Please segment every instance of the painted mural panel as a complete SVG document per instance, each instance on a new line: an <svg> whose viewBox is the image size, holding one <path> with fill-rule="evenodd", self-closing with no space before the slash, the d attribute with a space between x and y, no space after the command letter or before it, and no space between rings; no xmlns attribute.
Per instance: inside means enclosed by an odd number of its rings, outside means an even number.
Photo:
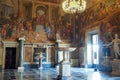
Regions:
<svg viewBox="0 0 120 80"><path fill-rule="evenodd" d="M1 39L4 40L15 41L20 37L25 36L26 40L26 42L44 42L48 40L47 37L47 35L45 31L40 31L42 32L38 31L40 32L33 31L33 27L31 21L29 20L25 21L21 20L17 20L13 18L15 17L10 18L12 19L8 19L4 18L1 22L1 26L0 24L1 27L0 32L1 30L1 34L0 35L1 35Z"/></svg>
<svg viewBox="0 0 120 80"><path fill-rule="evenodd" d="M31 18L31 13L33 13L31 9L34 6L30 4L25 3L27 4L24 5L25 10L25 14L24 11L20 12L21 11L17 11L21 13L17 13L20 15L24 14L25 16L25 18L23 19L13 13L14 14L9 15L9 18L6 18L6 16L1 16L0 28L1 34L0 33L2 41L3 40L10 41L14 41L18 40L19 37L23 37L24 36L26 40L26 42L30 42L34 43L39 42L39 43L48 42L55 42L56 38L56 33L59 33L61 37L62 40L67 40L71 42L74 40L78 40L79 35L76 34L79 32L78 20L76 20L77 22L76 24L75 21L72 21L74 16L70 17L72 16L70 14L66 14L61 17L61 19L58 18L60 18L59 13L59 7L51 7L52 9L50 10L52 10L50 14L51 14L51 20L49 21L47 12L48 12L50 6L49 6L42 4L43 6L40 5L34 10L36 15L37 16L32 19ZM75 26L77 28L72 28Z"/></svg>
<svg viewBox="0 0 120 80"><path fill-rule="evenodd" d="M25 55L24 60L26 62L32 62L32 53L33 55L32 51L32 47L25 47L25 53L24 57Z"/></svg>

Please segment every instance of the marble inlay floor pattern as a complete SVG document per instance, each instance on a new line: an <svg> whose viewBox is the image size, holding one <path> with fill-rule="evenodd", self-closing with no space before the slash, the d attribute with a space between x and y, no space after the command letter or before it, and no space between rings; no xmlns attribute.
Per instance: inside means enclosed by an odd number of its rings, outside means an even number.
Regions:
<svg viewBox="0 0 120 80"><path fill-rule="evenodd" d="M24 72L18 72L18 70L2 70L0 73L0 80L58 80L57 78L58 74L58 71L54 68L49 68L45 69L41 69L43 70L35 69L28 69L26 70L25 68ZM109 73L105 73L100 71L94 71L94 69L78 68L71 68L71 76L67 78L63 78L62 80L120 80L120 76L114 76Z"/></svg>

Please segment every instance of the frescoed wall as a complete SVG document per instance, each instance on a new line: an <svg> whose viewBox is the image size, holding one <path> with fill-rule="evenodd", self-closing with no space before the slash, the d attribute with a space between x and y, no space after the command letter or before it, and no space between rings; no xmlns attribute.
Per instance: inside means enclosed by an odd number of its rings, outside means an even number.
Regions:
<svg viewBox="0 0 120 80"><path fill-rule="evenodd" d="M23 11L20 11L20 9L18 9L18 14L14 13L17 11L14 12L16 5L9 6L8 4L8 6L4 5L5 6L9 8L4 8L1 10L0 23L0 32L1 32L0 36L1 40L12 41L16 41L19 37L24 36L25 36L26 40L26 42L45 42L49 41L48 42L52 40L53 41L55 41L55 36L56 32L55 27L56 16L58 16L58 13L59 9L54 7L53 12L51 13L53 17L50 18L54 20L48 21L50 20L48 16L49 16L48 12L50 12L49 10L49 6L45 4L46 5L42 4L43 5L39 4L36 4L39 6L34 10L32 10L35 5L32 5L32 3L25 3L25 5L23 7ZM37 11L33 13L37 15L34 18L32 15L33 12L31 11ZM16 7L20 8L21 4L21 2L19 2L20 4ZM12 13L7 12L12 9L11 8L13 9ZM11 4L12 2L12 0L11 0ZM1 6L3 5L2 3ZM44 5L45 7L42 6ZM19 16L23 16L21 17ZM23 17L24 16L24 19Z"/></svg>
<svg viewBox="0 0 120 80"><path fill-rule="evenodd" d="M36 51L37 50L33 49L33 44L48 43L50 45L51 43L55 43L55 36L57 29L56 31L57 26L56 22L59 23L56 21L57 17L59 17L58 13L59 9L58 6L54 6L54 7L51 5L49 6L45 4L38 4L30 2L27 3L22 0L16 0L13 2L12 2L13 0L9 0L7 1L11 1L12 5L13 6L11 6L7 4L0 3L0 38L0 51L2 55L5 55L1 47L3 47L4 46L3 41L10 42L17 42L19 45L19 40L18 42L19 37L25 37L25 47L24 60L25 65L26 63L29 64L34 65L35 62L37 64L35 60L34 59L34 54ZM43 61L45 64L46 65L51 65L51 62L54 63L54 59L53 58L55 57L53 52L49 49L51 51L46 51L49 52L49 57L48 56L48 52L47 54L44 50L43 57L44 57ZM1 62L0 66L2 65L4 69L4 58ZM51 11L49 10L53 10L53 12ZM27 43L29 43L29 45L26 44ZM19 51L16 52L19 53ZM5 1L7 0L3 0ZM18 47L17 49L19 49ZM0 59L2 59L1 57ZM49 17L50 16L52 17ZM50 57L51 56L53 57ZM31 64L32 63L34 64Z"/></svg>
<svg viewBox="0 0 120 80"><path fill-rule="evenodd" d="M80 18L81 26L90 26L93 21L93 23L99 21L100 21L113 14L110 13L113 13L120 8L120 1L118 0L109 0L111 1L107 0L103 0L105 1L99 1L101 2L97 3L91 7L86 10L86 11L81 14L80 13Z"/></svg>

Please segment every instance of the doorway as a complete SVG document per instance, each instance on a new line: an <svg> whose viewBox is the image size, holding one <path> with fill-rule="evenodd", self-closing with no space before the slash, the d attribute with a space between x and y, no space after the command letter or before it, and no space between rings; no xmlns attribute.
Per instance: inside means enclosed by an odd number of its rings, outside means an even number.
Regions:
<svg viewBox="0 0 120 80"><path fill-rule="evenodd" d="M98 55L98 34L92 34L91 36L92 48L92 53L93 57L92 61L93 59L93 64L96 65L97 65L99 61L98 62L99 58L98 60L99 55L98 57L99 53Z"/></svg>
<svg viewBox="0 0 120 80"><path fill-rule="evenodd" d="M86 53L87 57L87 65L85 65L89 68L93 68L96 67L97 64L99 64L99 49L98 40L99 36L98 32L99 34L98 30L93 30L91 31L92 30L86 32L86 39L87 47L86 45L87 51L87 55Z"/></svg>
<svg viewBox="0 0 120 80"><path fill-rule="evenodd" d="M16 69L16 48L12 48L8 47L6 49L5 62L5 69Z"/></svg>

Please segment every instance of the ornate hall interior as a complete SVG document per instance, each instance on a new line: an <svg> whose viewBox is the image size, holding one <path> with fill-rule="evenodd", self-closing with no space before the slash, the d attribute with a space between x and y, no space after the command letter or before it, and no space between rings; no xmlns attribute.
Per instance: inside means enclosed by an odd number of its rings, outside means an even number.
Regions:
<svg viewBox="0 0 120 80"><path fill-rule="evenodd" d="M120 22L120 0L0 0L0 80L120 80Z"/></svg>

